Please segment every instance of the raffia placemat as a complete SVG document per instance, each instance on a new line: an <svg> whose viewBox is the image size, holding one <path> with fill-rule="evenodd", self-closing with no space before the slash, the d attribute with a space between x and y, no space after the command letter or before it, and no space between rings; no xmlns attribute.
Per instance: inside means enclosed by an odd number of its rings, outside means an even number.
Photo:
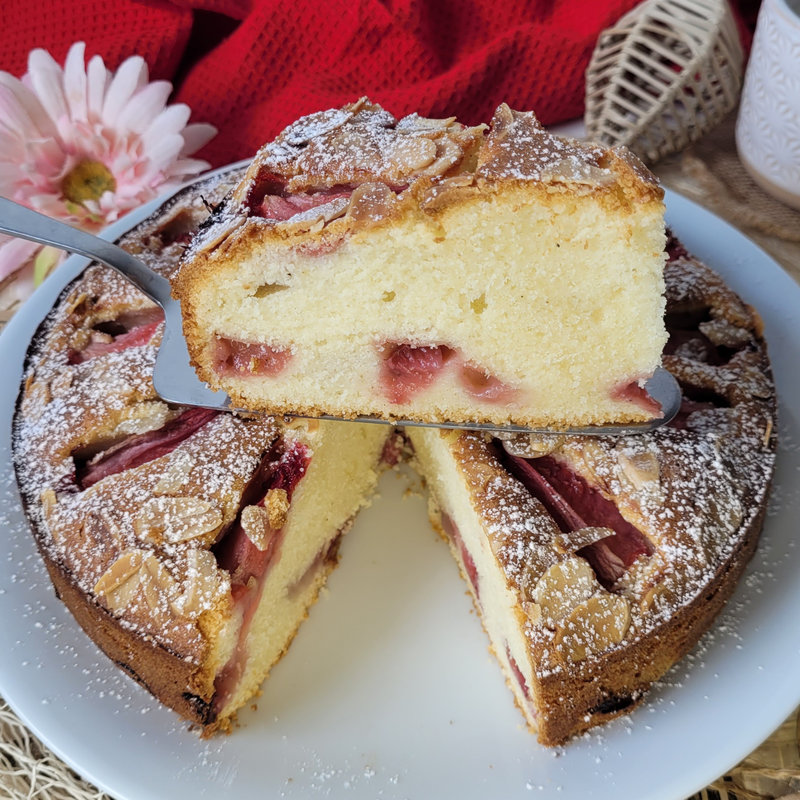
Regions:
<svg viewBox="0 0 800 800"><path fill-rule="evenodd" d="M741 229L775 258L800 283L800 214L768 196L745 173L736 153L734 138L735 114L686 151L651 166L665 185L698 202ZM108 796L83 780L34 737L0 697L0 800L107 800ZM766 742L739 764L690 800L800 800L800 712L798 708Z"/></svg>

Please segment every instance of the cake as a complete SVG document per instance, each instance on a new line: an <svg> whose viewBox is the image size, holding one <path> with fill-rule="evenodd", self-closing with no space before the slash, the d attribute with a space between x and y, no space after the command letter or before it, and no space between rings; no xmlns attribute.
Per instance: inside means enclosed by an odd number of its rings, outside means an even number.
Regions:
<svg viewBox="0 0 800 800"><path fill-rule="evenodd" d="M625 149L607 149L553 136L540 126L534 115L499 106L489 128L411 115L398 120L376 105L364 101L301 118L258 152L243 179L194 240L172 286L181 303L189 351L202 381L229 394L236 407L283 414L554 427L651 420L661 409L641 387L658 364L666 336L663 324L664 193L643 165Z"/></svg>
<svg viewBox="0 0 800 800"><path fill-rule="evenodd" d="M150 379L163 322L160 310L111 270L94 265L67 290L38 333L29 358L15 422L17 475L37 541L56 591L91 638L118 665L165 704L207 732L229 727L235 711L253 698L271 667L284 653L337 560L339 541L374 488L388 431L382 426L238 416L203 409L172 407L157 398ZM126 245L163 271L173 266L184 233L206 215L199 194L192 192L191 202L177 202L138 229ZM212 197L214 186L205 186L204 197Z"/></svg>
<svg viewBox="0 0 800 800"><path fill-rule="evenodd" d="M449 543L518 705L541 742L550 746L634 708L651 685L694 646L731 594L755 548L762 525L774 461L774 391L759 318L714 274L672 240L666 270L668 343L663 362L681 384L684 399L679 414L669 426L642 436L600 437L510 435L494 441L475 433L409 428L417 466L429 486L431 522Z"/></svg>
<svg viewBox="0 0 800 800"><path fill-rule="evenodd" d="M685 395L680 414L666 429L633 438L507 436L502 440L480 433L407 428L405 438L385 426L221 413L167 406L152 391L151 372L162 325L153 305L110 270L93 265L65 290L31 343L14 424L13 457L27 516L56 591L93 641L123 670L205 734L229 727L238 709L251 700L273 663L284 653L338 558L338 543L359 508L369 501L378 471L406 456L428 485L433 526L449 541L515 699L541 742L551 746L636 707L650 684L693 646L731 594L759 538L774 461L774 388L758 317L721 280L671 239L665 268L668 341L662 362L678 379ZM206 213L204 202L217 205L242 176L236 171L189 187L120 241L156 270L169 277Z"/></svg>

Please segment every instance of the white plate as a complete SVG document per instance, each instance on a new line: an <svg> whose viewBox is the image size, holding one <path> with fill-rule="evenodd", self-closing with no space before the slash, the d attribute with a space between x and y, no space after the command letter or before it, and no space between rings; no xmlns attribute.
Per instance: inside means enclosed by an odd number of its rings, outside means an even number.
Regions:
<svg viewBox="0 0 800 800"><path fill-rule="evenodd" d="M774 495L758 554L729 606L700 646L654 689L646 703L630 716L555 751L540 747L524 727L445 545L429 530L421 496L404 497L407 480L390 473L383 478L380 499L360 516L342 546L342 563L284 659L274 669L254 712L241 713L241 725L230 735L205 742L114 667L85 636L55 596L22 515L10 465L8 433L27 341L65 283L82 269L77 260L63 266L9 324L0 341L2 438L1 509L6 555L0 559L0 693L43 740L87 779L120 798L237 797L458 798L683 798L712 781L758 745L800 701L800 580L800 549L794 545L800 511L800 420L800 288L766 255L734 229L682 197L668 193L668 221L690 249L715 268L763 316L781 399L781 443ZM117 236L149 212L146 208L113 227L108 236Z"/></svg>

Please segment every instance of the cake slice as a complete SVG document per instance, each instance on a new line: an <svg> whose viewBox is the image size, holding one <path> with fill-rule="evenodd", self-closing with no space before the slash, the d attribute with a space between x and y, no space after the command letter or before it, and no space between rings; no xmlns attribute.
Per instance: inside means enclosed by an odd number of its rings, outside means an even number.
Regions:
<svg viewBox="0 0 800 800"><path fill-rule="evenodd" d="M287 649L337 560L339 542L361 507L371 500L388 434L383 426L239 416L205 409L173 407L158 399L152 385L152 369L162 328L160 310L110 269L93 267L69 288L36 336L29 358L14 425L15 461L19 484L38 544L56 591L90 637L112 660L168 706L208 733L229 727L236 711L256 696L263 679ZM198 190L159 212L157 220L141 224L126 245L164 270L180 247L172 244L175 231L191 225L201 204ZM215 187L204 185L206 198Z"/></svg>
<svg viewBox="0 0 800 800"><path fill-rule="evenodd" d="M452 119L396 118L364 100L297 120L258 153L240 184L194 239L173 286L182 303L186 340L201 379L229 394L238 407L279 413L561 427L653 419L660 410L641 388L658 363L666 337L663 321L664 210L661 190L643 165L624 149L607 149L553 136L541 128L534 115L499 106L490 126L465 127Z"/></svg>
<svg viewBox="0 0 800 800"><path fill-rule="evenodd" d="M671 334L663 361L682 386L684 398L680 413L669 425L649 435L621 437L536 437L504 435L504 442L475 433L408 428L417 467L429 489L431 522L450 545L518 706L541 742L550 746L635 708L651 685L693 647L731 595L755 549L762 526L775 459L775 395L760 320L722 281L673 240L667 271L667 326Z"/></svg>

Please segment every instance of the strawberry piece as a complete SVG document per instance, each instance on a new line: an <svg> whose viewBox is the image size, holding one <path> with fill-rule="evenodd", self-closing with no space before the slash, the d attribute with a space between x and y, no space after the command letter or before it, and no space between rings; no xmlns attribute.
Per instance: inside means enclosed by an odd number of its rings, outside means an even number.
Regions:
<svg viewBox="0 0 800 800"><path fill-rule="evenodd" d="M512 387L504 383L498 378L482 368L467 363L462 366L459 377L461 384L467 393L476 398L497 403L506 403L511 402L518 392Z"/></svg>
<svg viewBox="0 0 800 800"><path fill-rule="evenodd" d="M474 561L466 547L458 529L451 517L442 511L441 518L442 526L446 534L458 549L461 557L467 577L473 588L476 600L480 600L478 572Z"/></svg>
<svg viewBox="0 0 800 800"><path fill-rule="evenodd" d="M511 654L507 643L505 649L507 658L513 674L527 699L531 699L530 691L526 681L516 661Z"/></svg>
<svg viewBox="0 0 800 800"><path fill-rule="evenodd" d="M641 532L622 517L616 505L591 486L579 475L551 456L528 460L507 454L503 457L512 472L546 508L562 531L567 532L591 526L609 528L614 534L579 550L578 554L587 559L601 582L607 587L613 585L639 556L652 556L653 546Z"/></svg>
<svg viewBox="0 0 800 800"><path fill-rule="evenodd" d="M159 309L149 309L119 318L115 321L99 325L98 332L82 350L71 350L68 354L68 364L80 364L102 355L122 351L132 347L142 346L148 344L156 333L163 322L163 310ZM104 327L110 329L114 333L107 333L101 329ZM102 339L98 336L111 336L111 340Z"/></svg>
<svg viewBox="0 0 800 800"><path fill-rule="evenodd" d="M220 567L227 570L231 575L232 584L236 585L247 586L251 578L260 581L266 573L273 559L277 556L280 543L280 531L275 531L264 550L259 550L246 534L238 520L223 536L214 549ZM263 506L266 495L271 489L284 489L290 502L295 488L304 475L310 462L308 450L303 444L295 443L281 455L277 461L271 461L264 467L269 473L255 476L256 484L259 488L261 497L256 505ZM253 489L249 486L244 496L252 494ZM250 505L245 498L243 505Z"/></svg>
<svg viewBox="0 0 800 800"><path fill-rule="evenodd" d="M185 411L159 429L128 437L123 441L109 448L89 462L81 463L77 458L75 471L76 481L81 489L86 489L104 478L136 467L172 452L176 447L213 419L220 412L201 408L192 408Z"/></svg>
<svg viewBox="0 0 800 800"><path fill-rule="evenodd" d="M285 221L300 213L327 203L337 198L348 197L352 194L352 189L331 189L331 190L282 196L273 194L267 194L253 212L257 216L276 221Z"/></svg>
<svg viewBox="0 0 800 800"><path fill-rule="evenodd" d="M386 397L393 403L406 403L415 395L432 385L437 376L454 354L453 350L445 345L415 346L408 344L385 344L379 350L382 356L381 379Z"/></svg>
<svg viewBox="0 0 800 800"><path fill-rule="evenodd" d="M632 381L628 383L620 384L613 388L610 394L612 399L632 403L638 406L647 412L655 419L660 418L663 414L661 406L648 394L645 388L636 381Z"/></svg>
<svg viewBox="0 0 800 800"><path fill-rule="evenodd" d="M247 662L248 654L246 643L249 630L263 590L265 579L271 565L279 559L284 529L274 531L265 549L260 551L246 534L238 520L213 548L219 566L231 574L232 594L234 602L242 612L242 624L237 645L230 659L215 680L214 709L219 711L238 684ZM268 453L243 494L243 505L247 505L254 492L258 491L262 495L258 505L263 505L266 494L270 489L284 489L289 500L306 471L311 458L308 449L302 444L294 443L289 449L285 450L277 460L273 460L274 452Z"/></svg>
<svg viewBox="0 0 800 800"><path fill-rule="evenodd" d="M217 336L215 345L214 368L219 374L227 376L274 376L280 373L287 365L292 357L291 349L273 347L263 343L250 343Z"/></svg>

